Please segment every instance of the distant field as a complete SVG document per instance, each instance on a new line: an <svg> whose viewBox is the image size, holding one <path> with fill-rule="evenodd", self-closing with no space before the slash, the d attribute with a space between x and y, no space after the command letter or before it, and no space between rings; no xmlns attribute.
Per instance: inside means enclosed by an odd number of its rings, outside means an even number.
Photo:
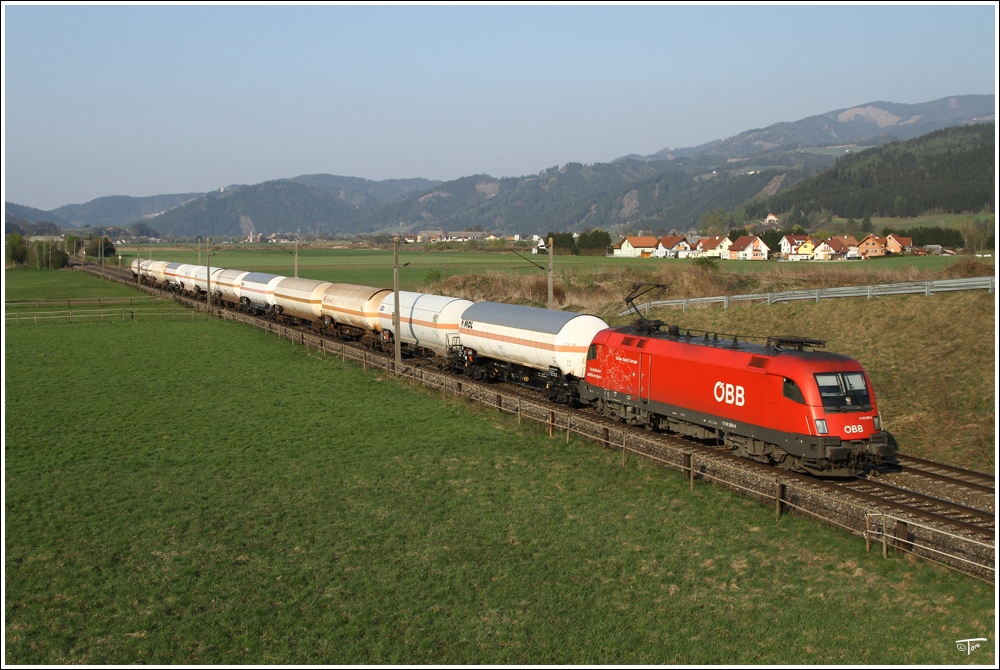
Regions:
<svg viewBox="0 0 1000 670"><path fill-rule="evenodd" d="M419 290L427 284L449 276L492 273L502 273L523 277L547 278L548 255L532 255L528 252L486 252L436 251L432 245L415 250L403 249L399 252L400 285L403 290ZM298 276L321 280L391 287L393 283L393 254L392 250L348 249L301 245L298 252ZM758 273L772 271L777 267L790 272L817 272L868 271L874 268L894 270L912 269L928 272L938 271L956 262L958 257L900 257L861 262L817 263L740 262L732 261L720 262L720 267L732 273ZM216 267L252 270L288 276L295 275L295 259L290 244L285 250L259 245L213 245L211 264ZM621 271L657 273L689 269L695 265L691 259L639 259L586 256L555 255L554 270L556 275ZM206 256L188 248L166 245L142 250L142 257L186 263L208 263ZM122 248L123 266L128 266L135 257L134 248Z"/></svg>
<svg viewBox="0 0 1000 670"><path fill-rule="evenodd" d="M4 274L4 301L21 300L40 300L129 297L141 295L141 293L127 286L104 280L83 272L63 271L62 272L28 270L6 270Z"/></svg>
<svg viewBox="0 0 1000 670"><path fill-rule="evenodd" d="M996 663L994 587L926 564L865 551L860 540L787 515L775 523L772 511L706 484L690 490L680 475L635 460L622 468L620 455L575 440L567 444L501 415L406 386L230 322L23 325L5 328L5 664L455 664L932 665ZM971 655L956 650L956 639L989 638Z"/></svg>

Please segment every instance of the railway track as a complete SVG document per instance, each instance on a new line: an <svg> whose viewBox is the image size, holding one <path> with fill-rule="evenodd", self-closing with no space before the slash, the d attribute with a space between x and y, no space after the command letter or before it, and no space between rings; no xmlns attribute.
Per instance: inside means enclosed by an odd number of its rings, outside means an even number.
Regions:
<svg viewBox="0 0 1000 670"><path fill-rule="evenodd" d="M913 456L897 454L897 459L904 473L911 474L947 484L995 495L995 475L978 471L965 469L934 461Z"/></svg>
<svg viewBox="0 0 1000 670"><path fill-rule="evenodd" d="M875 480L858 478L841 484L841 489L862 498L923 519L979 534L991 538L995 538L995 516L994 512L969 506Z"/></svg>
<svg viewBox="0 0 1000 670"><path fill-rule="evenodd" d="M920 554L913 543L925 535L934 537L919 546L931 548L921 554L947 566L988 581L995 582L995 514L985 505L963 504L967 492L991 501L995 498L994 476L908 456L900 456L897 472L873 472L877 477L863 477L851 480L827 481L742 459L720 449L684 436L650 432L639 427L629 426L595 414L553 403L516 384L477 381L465 376L440 371L418 359L404 359L403 370L396 371L393 356L369 350L356 343L334 340L317 334L307 327L278 324L263 317L252 317L214 305L211 309L224 318L243 321L316 349L354 359L366 366L378 367L425 384L548 425L550 432L575 433L606 448L621 449L624 460L631 453L685 473L692 483L698 478L720 483L763 501L774 501L778 515L784 508L802 512L871 539L871 535L904 534L907 544L893 544ZM144 290L172 297L193 308L207 310L204 301L142 285ZM93 273L136 286L128 270L98 270ZM945 496L920 491L919 481L946 487L953 492ZM933 557L943 551L956 553L954 560ZM872 531L872 517L881 517L881 530ZM903 475L907 481L890 483L882 480Z"/></svg>

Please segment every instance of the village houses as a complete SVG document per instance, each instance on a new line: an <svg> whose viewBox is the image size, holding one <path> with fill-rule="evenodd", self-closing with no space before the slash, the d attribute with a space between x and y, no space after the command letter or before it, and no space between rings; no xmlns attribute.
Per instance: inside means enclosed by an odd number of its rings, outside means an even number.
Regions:
<svg viewBox="0 0 1000 670"><path fill-rule="evenodd" d="M812 258L815 244L813 240L807 235L785 235L780 242L780 251L782 258L789 260L807 260Z"/></svg>
<svg viewBox="0 0 1000 670"><path fill-rule="evenodd" d="M659 239L657 246L652 255L658 258L685 258L691 255L692 247L685 236L664 236Z"/></svg>
<svg viewBox="0 0 1000 670"><path fill-rule="evenodd" d="M817 260L827 261L832 260L856 260L860 258L859 247L858 243L853 237L847 236L834 236L817 245L815 248L813 258Z"/></svg>
<svg viewBox="0 0 1000 670"><path fill-rule="evenodd" d="M859 254L861 258L881 257L886 255L886 240L873 234L868 234L859 244Z"/></svg>
<svg viewBox="0 0 1000 670"><path fill-rule="evenodd" d="M912 239L913 238L901 236L895 233L890 233L885 239L886 252L888 253L897 254L909 252L913 250Z"/></svg>
<svg viewBox="0 0 1000 670"><path fill-rule="evenodd" d="M652 236L625 236L618 244L613 247L613 256L618 257L639 257L648 258L653 256L659 242L659 238Z"/></svg>
<svg viewBox="0 0 1000 670"><path fill-rule="evenodd" d="M760 237L753 235L745 235L738 238L729 249L728 254L728 260L767 260L768 254L770 250Z"/></svg>
<svg viewBox="0 0 1000 670"><path fill-rule="evenodd" d="M728 258L728 252L733 243L727 236L714 236L713 237L701 238L695 247L698 256L721 258Z"/></svg>

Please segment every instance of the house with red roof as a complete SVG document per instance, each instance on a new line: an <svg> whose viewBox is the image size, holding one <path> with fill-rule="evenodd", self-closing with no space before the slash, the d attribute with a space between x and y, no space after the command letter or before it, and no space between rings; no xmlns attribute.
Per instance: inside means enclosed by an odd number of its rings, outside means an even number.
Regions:
<svg viewBox="0 0 1000 670"><path fill-rule="evenodd" d="M687 256L690 252L692 248L685 236L664 236L659 239L657 246L653 254L654 257L663 258L682 258Z"/></svg>
<svg viewBox="0 0 1000 670"><path fill-rule="evenodd" d="M908 237L904 237L895 233L890 233L886 238L886 252L894 254L904 253L912 251L912 238Z"/></svg>
<svg viewBox="0 0 1000 670"><path fill-rule="evenodd" d="M651 257L656 249L659 242L658 238L651 236L625 236L618 244L613 247L613 256L618 257Z"/></svg>
<svg viewBox="0 0 1000 670"><path fill-rule="evenodd" d="M819 261L824 261L839 260L845 258L848 252L848 247L844 242L836 238L832 237L817 245L814 250L813 259Z"/></svg>
<svg viewBox="0 0 1000 670"><path fill-rule="evenodd" d="M844 257L847 260L856 260L860 259L859 243L853 236L848 235L844 236L835 236L831 239L837 239L845 246L847 250Z"/></svg>
<svg viewBox="0 0 1000 670"><path fill-rule="evenodd" d="M768 254L770 250L760 237L753 235L746 235L738 238L729 249L728 254L729 260L767 260Z"/></svg>
<svg viewBox="0 0 1000 670"><path fill-rule="evenodd" d="M815 244L808 235L799 235L793 234L782 237L780 244L780 252L783 258L790 260L807 260L812 258L813 251Z"/></svg>
<svg viewBox="0 0 1000 670"><path fill-rule="evenodd" d="M698 241L693 250L693 255L712 257L727 259L729 250L732 245L732 241L726 236L714 236L712 237L702 238Z"/></svg>
<svg viewBox="0 0 1000 670"><path fill-rule="evenodd" d="M858 244L859 256L862 258L881 257L886 255L886 240L873 234L869 234Z"/></svg>

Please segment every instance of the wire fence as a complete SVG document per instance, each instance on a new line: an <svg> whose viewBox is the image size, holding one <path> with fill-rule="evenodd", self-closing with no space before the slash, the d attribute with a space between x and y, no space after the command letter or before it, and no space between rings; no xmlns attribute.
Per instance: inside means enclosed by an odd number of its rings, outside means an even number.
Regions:
<svg viewBox="0 0 1000 670"><path fill-rule="evenodd" d="M100 321L117 321L186 320L190 321L208 318L210 314L180 306L175 306L170 308L158 308L132 309L123 307L119 309L85 309L30 312L25 313L16 311L5 313L5 325L40 324L56 322L74 323Z"/></svg>
<svg viewBox="0 0 1000 670"><path fill-rule="evenodd" d="M638 306L640 310L648 314L652 308L672 308L681 307L685 312L689 306L711 304L721 304L727 310L731 303L746 302L757 302L769 305L797 301L810 301L819 302L824 299L847 298L864 298L871 299L884 296L914 294L929 296L943 292L977 290L987 290L991 293L995 293L995 276L983 277L896 283L862 286L825 288L762 293L651 301ZM627 310L620 313L619 316L626 316L631 312Z"/></svg>
<svg viewBox="0 0 1000 670"><path fill-rule="evenodd" d="M60 307L65 306L68 310L77 307L86 307L95 306L99 307L119 305L132 307L138 305L154 304L164 299L151 295L144 296L111 298L81 298L59 299L36 299L8 300L4 303L7 310L28 308L32 307L36 309Z"/></svg>

